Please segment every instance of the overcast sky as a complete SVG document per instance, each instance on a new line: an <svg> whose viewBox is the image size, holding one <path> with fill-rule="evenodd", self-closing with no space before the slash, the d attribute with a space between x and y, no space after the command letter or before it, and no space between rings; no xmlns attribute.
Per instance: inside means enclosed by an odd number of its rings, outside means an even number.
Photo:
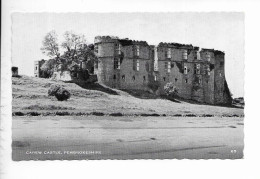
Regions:
<svg viewBox="0 0 260 179"><path fill-rule="evenodd" d="M225 71L228 84L235 97L244 96L244 13L103 13L14 13L12 16L12 60L13 66L18 66L19 70L19 74L33 76L34 60L49 59L40 50L43 38L48 31L55 30L59 36L59 40L62 41L64 32L72 30L76 33L85 35L88 43L93 43L95 35L110 35L137 40L142 40L146 41L151 45L155 45L161 42L173 42L190 44L204 48L213 48L225 52Z"/></svg>

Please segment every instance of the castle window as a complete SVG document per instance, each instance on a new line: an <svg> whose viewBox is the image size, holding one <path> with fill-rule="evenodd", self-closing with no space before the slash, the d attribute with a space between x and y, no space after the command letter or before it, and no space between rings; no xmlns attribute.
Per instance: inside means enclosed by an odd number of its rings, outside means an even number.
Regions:
<svg viewBox="0 0 260 179"><path fill-rule="evenodd" d="M123 76L121 77L124 82L125 80L125 75L121 75Z"/></svg>
<svg viewBox="0 0 260 179"><path fill-rule="evenodd" d="M135 47L135 56L139 57L140 51L140 47L141 46L137 45Z"/></svg>
<svg viewBox="0 0 260 179"><path fill-rule="evenodd" d="M166 81L166 77L163 77L163 81Z"/></svg>
<svg viewBox="0 0 260 179"><path fill-rule="evenodd" d="M196 67L195 74L200 74L200 64L196 64Z"/></svg>
<svg viewBox="0 0 260 179"><path fill-rule="evenodd" d="M209 61L210 61L211 57L209 53L206 53L206 60Z"/></svg>
<svg viewBox="0 0 260 179"><path fill-rule="evenodd" d="M134 77L133 75L132 80L135 81L135 76Z"/></svg>
<svg viewBox="0 0 260 179"><path fill-rule="evenodd" d="M198 50L196 53L196 59L199 60L200 60L200 52Z"/></svg>
<svg viewBox="0 0 260 179"><path fill-rule="evenodd" d="M194 54L194 60L197 60L197 52L195 50L193 54Z"/></svg>
<svg viewBox="0 0 260 179"><path fill-rule="evenodd" d="M143 81L146 81L146 76L143 76Z"/></svg>
<svg viewBox="0 0 260 179"><path fill-rule="evenodd" d="M121 46L122 48L121 44L117 43L119 44L115 44L116 53L119 55L121 54Z"/></svg>
<svg viewBox="0 0 260 179"><path fill-rule="evenodd" d="M116 58L114 58L114 69L120 69L120 59Z"/></svg>
<svg viewBox="0 0 260 179"><path fill-rule="evenodd" d="M169 74L171 70L171 62L168 62L168 66L167 71Z"/></svg>
<svg viewBox="0 0 260 179"><path fill-rule="evenodd" d="M167 58L171 58L171 48L167 48Z"/></svg>
<svg viewBox="0 0 260 179"><path fill-rule="evenodd" d="M36 71L37 69L37 65L35 69Z"/></svg>
<svg viewBox="0 0 260 179"><path fill-rule="evenodd" d="M136 71L139 71L139 60L136 60Z"/></svg>
<svg viewBox="0 0 260 179"><path fill-rule="evenodd" d="M168 73L170 73L171 67L171 62L165 62L165 71L166 69Z"/></svg>
<svg viewBox="0 0 260 179"><path fill-rule="evenodd" d="M113 75L113 79L116 80L116 75Z"/></svg>
<svg viewBox="0 0 260 179"><path fill-rule="evenodd" d="M188 83L188 79L185 79L185 83Z"/></svg>
<svg viewBox="0 0 260 179"><path fill-rule="evenodd" d="M211 67L207 66L207 74L210 75L210 68Z"/></svg>
<svg viewBox="0 0 260 179"><path fill-rule="evenodd" d="M179 79L175 78L175 82L179 81L177 80Z"/></svg>
<svg viewBox="0 0 260 179"><path fill-rule="evenodd" d="M188 73L187 66L184 66L184 74L187 74Z"/></svg>
<svg viewBox="0 0 260 179"><path fill-rule="evenodd" d="M183 50L182 54L182 58L183 60L187 60L188 59L188 55L187 50Z"/></svg>

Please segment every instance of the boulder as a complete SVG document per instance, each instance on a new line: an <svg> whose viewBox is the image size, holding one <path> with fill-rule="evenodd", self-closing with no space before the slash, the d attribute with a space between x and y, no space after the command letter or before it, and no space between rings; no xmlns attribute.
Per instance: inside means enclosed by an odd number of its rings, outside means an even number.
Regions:
<svg viewBox="0 0 260 179"><path fill-rule="evenodd" d="M50 87L50 89L48 91L48 95L51 96L55 96L56 92L61 88L61 86L54 84L53 83Z"/></svg>

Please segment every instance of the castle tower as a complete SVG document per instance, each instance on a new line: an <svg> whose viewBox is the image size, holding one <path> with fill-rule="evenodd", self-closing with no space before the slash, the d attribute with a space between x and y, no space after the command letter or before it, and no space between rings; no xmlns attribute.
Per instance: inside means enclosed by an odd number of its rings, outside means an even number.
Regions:
<svg viewBox="0 0 260 179"><path fill-rule="evenodd" d="M115 45L118 40L116 37L104 36L97 36L94 41L95 45L94 43L95 54L97 55L98 59L98 60L95 65L94 72L94 74L96 74L98 78L98 81L101 83L111 87L116 87L113 81L115 81L112 79L116 78L114 75L114 67L115 49Z"/></svg>
<svg viewBox="0 0 260 179"><path fill-rule="evenodd" d="M34 61L34 75L35 77L39 77L40 75L39 61Z"/></svg>
<svg viewBox="0 0 260 179"><path fill-rule="evenodd" d="M225 76L225 55L223 52L215 50L214 52L215 60L215 66L214 71L215 69L214 78L214 103L217 104L230 104L232 103L232 99L231 94L228 87Z"/></svg>
<svg viewBox="0 0 260 179"><path fill-rule="evenodd" d="M41 69L40 70L41 66L45 63L45 60L43 59L39 61L34 61L34 76L37 77L43 77L43 73Z"/></svg>

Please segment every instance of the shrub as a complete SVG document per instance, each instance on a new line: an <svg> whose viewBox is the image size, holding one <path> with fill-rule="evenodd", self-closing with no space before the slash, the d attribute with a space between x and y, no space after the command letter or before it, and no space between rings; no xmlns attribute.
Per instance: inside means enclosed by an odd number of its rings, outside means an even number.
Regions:
<svg viewBox="0 0 260 179"><path fill-rule="evenodd" d="M123 116L123 114L121 113L111 113L110 116Z"/></svg>
<svg viewBox="0 0 260 179"><path fill-rule="evenodd" d="M24 116L24 113L20 112L13 112L12 115L15 116Z"/></svg>
<svg viewBox="0 0 260 179"><path fill-rule="evenodd" d="M27 115L33 116L37 116L42 115L40 113L36 112L28 112Z"/></svg>
<svg viewBox="0 0 260 179"><path fill-rule="evenodd" d="M71 95L70 94L67 90L61 87L60 87L55 94L55 96L59 101L63 101L69 99Z"/></svg>
<svg viewBox="0 0 260 179"><path fill-rule="evenodd" d="M93 115L98 116L104 116L105 114L101 112L92 112L89 114Z"/></svg>
<svg viewBox="0 0 260 179"><path fill-rule="evenodd" d="M177 95L178 91L175 85L171 82L167 83L164 87L164 91L167 96L175 97Z"/></svg>

